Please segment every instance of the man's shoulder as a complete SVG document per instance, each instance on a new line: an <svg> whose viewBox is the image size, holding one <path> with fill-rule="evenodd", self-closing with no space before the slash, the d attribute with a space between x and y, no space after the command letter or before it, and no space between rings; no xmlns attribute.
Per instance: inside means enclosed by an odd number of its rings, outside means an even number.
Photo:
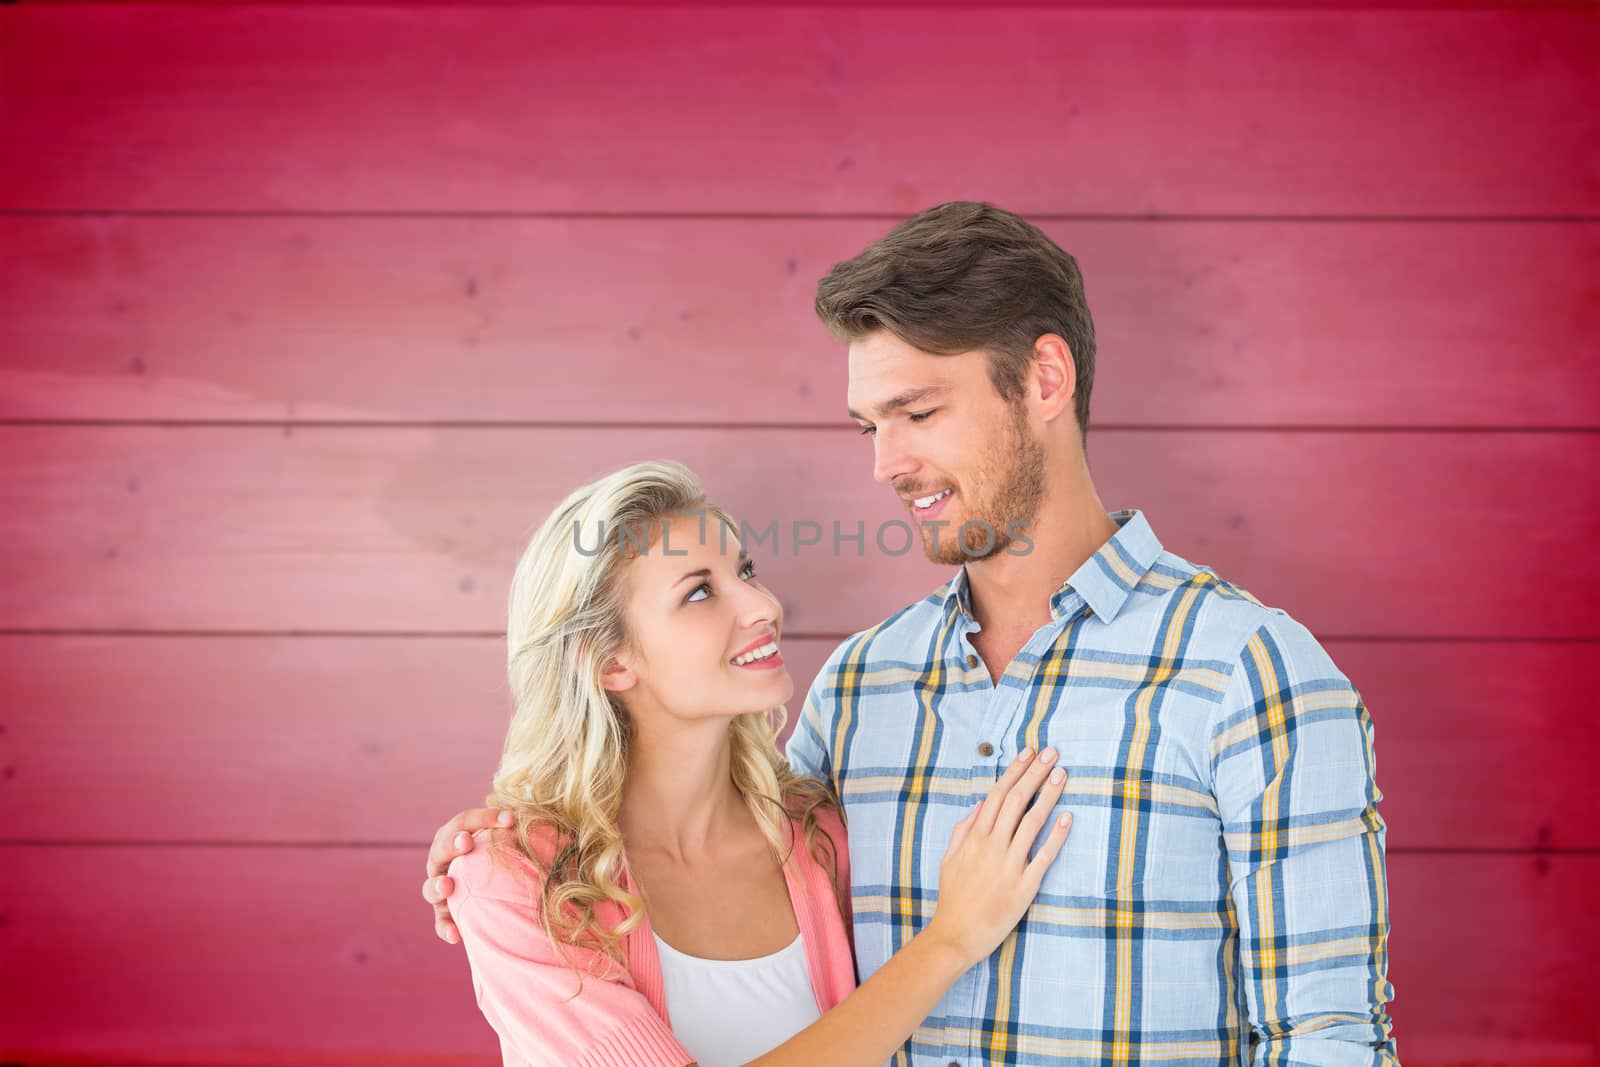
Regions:
<svg viewBox="0 0 1600 1067"><path fill-rule="evenodd" d="M1326 659L1326 654L1310 630L1286 610L1265 602L1239 584L1222 577L1210 566L1194 563L1164 550L1141 584L1140 592L1163 598L1175 597L1187 604L1182 614L1192 616L1191 648L1200 655L1233 661L1249 656L1251 642L1263 636L1288 655ZM1169 614L1170 602L1162 602L1164 616Z"/></svg>

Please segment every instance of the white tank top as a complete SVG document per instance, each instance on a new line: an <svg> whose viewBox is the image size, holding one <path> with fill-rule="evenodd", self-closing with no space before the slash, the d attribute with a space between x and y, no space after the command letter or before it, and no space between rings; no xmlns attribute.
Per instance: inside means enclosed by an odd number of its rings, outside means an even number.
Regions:
<svg viewBox="0 0 1600 1067"><path fill-rule="evenodd" d="M700 1067L738 1067L774 1049L819 1018L819 1014L802 936L774 954L749 960L710 960L681 953L655 935L662 973L665 1002L674 1036L695 1058Z"/></svg>

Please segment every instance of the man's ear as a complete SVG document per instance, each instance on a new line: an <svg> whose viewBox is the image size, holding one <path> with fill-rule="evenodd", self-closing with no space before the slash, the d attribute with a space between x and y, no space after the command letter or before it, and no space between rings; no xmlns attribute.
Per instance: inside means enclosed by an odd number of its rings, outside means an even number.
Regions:
<svg viewBox="0 0 1600 1067"><path fill-rule="evenodd" d="M1076 387L1076 371L1071 352L1065 340L1057 334L1045 334L1036 339L1033 356L1033 373L1038 384L1040 401L1047 418L1054 418L1064 410L1070 412L1074 410L1072 400Z"/></svg>
<svg viewBox="0 0 1600 1067"><path fill-rule="evenodd" d="M603 669L601 679L603 688L611 692L621 692L633 688L638 682L638 675L626 662L626 656L619 654L610 658Z"/></svg>

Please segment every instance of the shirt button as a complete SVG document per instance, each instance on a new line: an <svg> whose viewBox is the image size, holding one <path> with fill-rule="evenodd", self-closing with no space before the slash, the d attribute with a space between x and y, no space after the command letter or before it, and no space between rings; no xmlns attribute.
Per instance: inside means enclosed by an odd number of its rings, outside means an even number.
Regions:
<svg viewBox="0 0 1600 1067"><path fill-rule="evenodd" d="M969 654L966 658L965 663L968 668L975 668L978 664L978 657L974 654Z"/></svg>
<svg viewBox="0 0 1600 1067"><path fill-rule="evenodd" d="M978 751L981 756L987 757L992 756L994 752L994 748L991 743L987 742L979 743Z"/></svg>

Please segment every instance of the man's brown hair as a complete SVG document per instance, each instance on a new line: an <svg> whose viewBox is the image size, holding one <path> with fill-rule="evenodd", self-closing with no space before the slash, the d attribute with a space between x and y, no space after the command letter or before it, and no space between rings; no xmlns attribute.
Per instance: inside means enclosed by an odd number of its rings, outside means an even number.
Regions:
<svg viewBox="0 0 1600 1067"><path fill-rule="evenodd" d="M820 319L836 337L849 343L882 328L922 352L947 355L980 349L989 355L990 378L999 396L1011 403L1020 399L1035 340L1046 332L1061 335L1070 349L1076 373L1074 408L1081 433L1087 432L1094 363L1094 329L1076 260L1023 218L986 203L951 201L908 218L853 259L837 264L818 284L815 307Z"/></svg>

